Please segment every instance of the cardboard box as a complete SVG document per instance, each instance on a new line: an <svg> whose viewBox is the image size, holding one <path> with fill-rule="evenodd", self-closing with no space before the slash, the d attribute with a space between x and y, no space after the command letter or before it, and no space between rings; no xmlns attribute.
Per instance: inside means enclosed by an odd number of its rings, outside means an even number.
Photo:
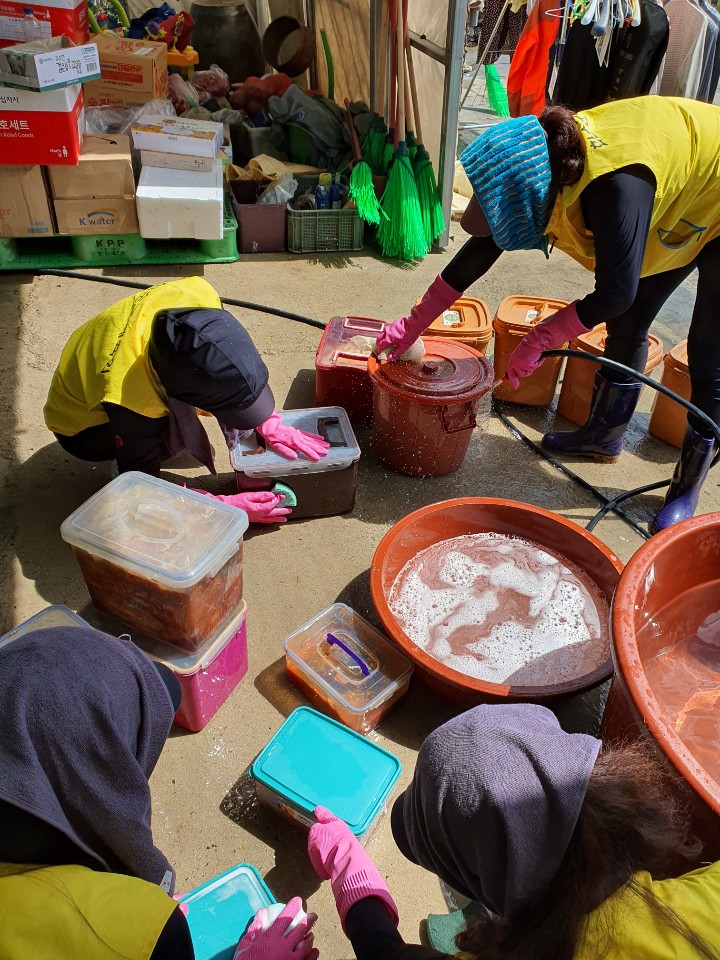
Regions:
<svg viewBox="0 0 720 960"><path fill-rule="evenodd" d="M96 197L133 197L135 189L129 137L121 135L88 135L84 139L78 167L48 167L52 196L56 199L86 199Z"/></svg>
<svg viewBox="0 0 720 960"><path fill-rule="evenodd" d="M31 237L52 235L54 231L51 207L48 200L43 172L41 166L0 166L0 237Z"/></svg>
<svg viewBox="0 0 720 960"><path fill-rule="evenodd" d="M138 233L138 223L135 196L120 198L58 199L53 201L58 232L71 235L124 234Z"/></svg>
<svg viewBox="0 0 720 960"><path fill-rule="evenodd" d="M100 79L86 84L87 106L113 105L128 103L142 103L157 99L166 99L168 95L167 46L163 43L141 40L124 39L109 33L102 33L93 40L98 49L101 75Z"/></svg>
<svg viewBox="0 0 720 960"><path fill-rule="evenodd" d="M11 46L25 42L26 37L23 29L24 7L31 7L35 18L39 21L43 29L43 38L65 36L74 44L87 44L89 33L88 9L87 0L44 0L40 3L26 2L26 0L0 0L0 47Z"/></svg>
<svg viewBox="0 0 720 960"><path fill-rule="evenodd" d="M170 169L189 170L200 172L210 172L213 168L214 159L222 159L220 154L215 158L165 153L157 151L142 150L140 154L142 166Z"/></svg>
<svg viewBox="0 0 720 960"><path fill-rule="evenodd" d="M51 91L39 92L0 87L0 155L3 163L19 165L73 165L78 163L85 124L82 90L80 84Z"/></svg>
<svg viewBox="0 0 720 960"><path fill-rule="evenodd" d="M174 117L150 118L131 127L132 142L136 149L210 158L214 158L223 145L223 126L219 123Z"/></svg>
<svg viewBox="0 0 720 960"><path fill-rule="evenodd" d="M18 45L0 50L0 82L6 87L31 89L36 91L57 89L100 77L100 69L97 46L93 44L75 46L64 36Z"/></svg>

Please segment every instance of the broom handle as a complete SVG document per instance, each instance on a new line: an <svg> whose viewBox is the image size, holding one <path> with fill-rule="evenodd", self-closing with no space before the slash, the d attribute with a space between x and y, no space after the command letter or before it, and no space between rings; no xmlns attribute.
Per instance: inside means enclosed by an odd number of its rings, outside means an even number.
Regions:
<svg viewBox="0 0 720 960"><path fill-rule="evenodd" d="M373 112L378 116L384 115L388 71L387 62L389 23L389 12L387 3L383 2L381 9L381 19L378 50L376 57L376 73L377 81L375 87L375 101L373 105Z"/></svg>
<svg viewBox="0 0 720 960"><path fill-rule="evenodd" d="M398 146L400 140L405 141L405 113L404 90L404 80L405 72L403 68L404 58L404 51L402 21L402 0L397 0L396 8L397 12L397 23L396 36L397 52L396 56L397 60L397 107L398 121L395 136L395 145Z"/></svg>
<svg viewBox="0 0 720 960"><path fill-rule="evenodd" d="M393 129L396 125L397 115L397 51L395 42L395 38L397 26L397 8L395 0L388 0L390 24L389 37L390 59L390 112L388 126Z"/></svg>
<svg viewBox="0 0 720 960"><path fill-rule="evenodd" d="M409 77L409 81L412 94L414 113L415 132L417 141L420 145L424 143L421 130L420 114L415 74L412 53L412 49L409 37L406 40L406 48Z"/></svg>
<svg viewBox="0 0 720 960"><path fill-rule="evenodd" d="M352 145L357 163L361 161L361 151L357 133L354 123L354 119L351 112L349 99L345 97L344 104L347 115Z"/></svg>
<svg viewBox="0 0 720 960"><path fill-rule="evenodd" d="M407 60L408 26L408 0L402 0L403 12L403 59L404 81L404 99L408 130L415 130L414 120L414 113L411 101L411 95Z"/></svg>

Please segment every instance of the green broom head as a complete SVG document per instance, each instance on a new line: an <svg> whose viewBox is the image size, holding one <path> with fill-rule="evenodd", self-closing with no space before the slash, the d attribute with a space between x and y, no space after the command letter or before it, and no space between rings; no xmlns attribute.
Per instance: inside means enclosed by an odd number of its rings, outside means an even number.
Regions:
<svg viewBox="0 0 720 960"><path fill-rule="evenodd" d="M506 91L499 76L497 69L492 63L485 65L485 72L486 88L490 107L499 117L510 117L509 105Z"/></svg>
<svg viewBox="0 0 720 960"><path fill-rule="evenodd" d="M381 164L381 175L388 175L395 153L393 139L393 131L390 129L387 140L383 148L383 154Z"/></svg>
<svg viewBox="0 0 720 960"><path fill-rule="evenodd" d="M388 180L381 204L387 219L382 220L377 231L377 237L384 255L405 261L418 259L424 257L428 250L424 232L417 188L406 145L401 141L389 171Z"/></svg>
<svg viewBox="0 0 720 960"><path fill-rule="evenodd" d="M424 147L420 145L417 150L415 166L415 173L425 241L429 249L446 228L438 189L430 157Z"/></svg>
<svg viewBox="0 0 720 960"><path fill-rule="evenodd" d="M411 131L406 131L406 144L410 158L414 162L417 150L418 145L417 140L415 134Z"/></svg>
<svg viewBox="0 0 720 960"><path fill-rule="evenodd" d="M363 157L371 167L373 172L379 174L385 172L382 168L384 150L387 136L387 128L382 117L376 115L373 118L363 145L362 151Z"/></svg>
<svg viewBox="0 0 720 960"><path fill-rule="evenodd" d="M380 206L375 191L372 179L372 170L366 161L359 161L353 168L350 179L349 192L350 196L355 202L359 216L369 224L377 225L380 221Z"/></svg>

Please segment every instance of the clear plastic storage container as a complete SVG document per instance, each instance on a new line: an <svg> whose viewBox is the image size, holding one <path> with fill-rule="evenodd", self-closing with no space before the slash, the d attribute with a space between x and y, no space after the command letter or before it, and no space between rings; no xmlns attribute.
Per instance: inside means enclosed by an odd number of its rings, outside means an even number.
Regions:
<svg viewBox="0 0 720 960"><path fill-rule="evenodd" d="M257 433L239 444L231 453L231 461L240 491L270 489L279 481L289 487L297 497L297 505L289 519L329 516L348 512L354 508L360 450L345 409L338 407L320 407L295 410L279 411L283 424L321 435L330 443L330 451L316 463L299 453L297 460L290 460L266 446Z"/></svg>
<svg viewBox="0 0 720 960"><path fill-rule="evenodd" d="M88 623L78 615L65 606L59 605L52 605L41 611L13 629L0 638L0 647L9 643L32 631L49 628L62 627L90 627Z"/></svg>
<svg viewBox="0 0 720 960"><path fill-rule="evenodd" d="M347 605L338 602L322 612L286 639L284 646L289 677L315 707L339 720L357 732L366 733L373 729L407 691L413 667L409 660L400 652L374 627Z"/></svg>
<svg viewBox="0 0 720 960"><path fill-rule="evenodd" d="M242 600L243 584L242 539L249 520L243 511L174 484L136 472L128 472L111 481L63 522L60 533L73 549L94 605L144 634L194 653L224 624Z"/></svg>

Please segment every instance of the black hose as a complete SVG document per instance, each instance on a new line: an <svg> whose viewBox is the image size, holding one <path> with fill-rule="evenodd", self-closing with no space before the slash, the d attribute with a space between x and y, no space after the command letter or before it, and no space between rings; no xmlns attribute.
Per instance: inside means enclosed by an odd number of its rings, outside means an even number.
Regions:
<svg viewBox="0 0 720 960"><path fill-rule="evenodd" d="M121 278L115 278L82 273L71 270L44 269L36 271L37 275L74 279L78 279L141 290L145 290L155 285ZM310 317L247 301L226 297L220 297L222 303L251 311L269 314L294 321L320 329L325 329L325 324Z"/></svg>

